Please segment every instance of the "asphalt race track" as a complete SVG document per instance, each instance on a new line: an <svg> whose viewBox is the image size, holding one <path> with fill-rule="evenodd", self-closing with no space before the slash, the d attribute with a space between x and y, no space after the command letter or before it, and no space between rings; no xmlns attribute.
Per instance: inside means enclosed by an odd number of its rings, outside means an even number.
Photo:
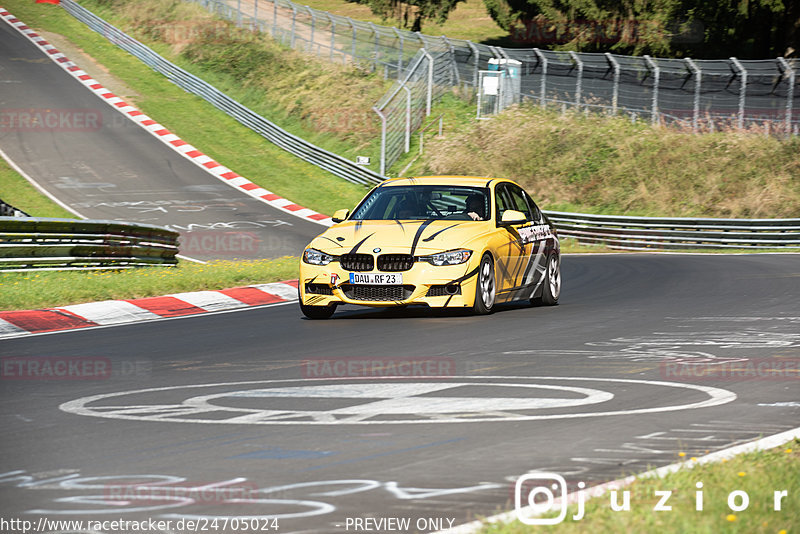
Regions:
<svg viewBox="0 0 800 534"><path fill-rule="evenodd" d="M797 303L800 255L689 255L623 254L564 257L561 305L547 308L512 303L483 318L419 308L389 311L344 307L329 321L303 320L296 303L121 326L84 329L5 340L0 345L0 517L27 520L152 520L173 522L150 532L181 533L194 530L175 524L186 519L217 520L205 532L241 532L244 519L259 522L247 531L274 531L276 518L279 532L335 533L353 531L354 519L409 521L409 527L374 522L370 532L432 532L513 507L515 479L533 470L563 475L572 490L677 461L679 451L693 457L800 426L800 392L796 370L800 355L800 310ZM255 233L258 258L297 253L322 227L279 212L225 185L170 150L81 87L8 26L0 24L0 107L13 109L48 108L94 110L102 115L102 129L78 132L11 131L0 136L2 150L52 194L91 218L116 218L212 232L214 227ZM229 250L182 251L197 258L233 257ZM88 534L86 528L44 530ZM92 529L92 533L118 534L121 529Z"/></svg>
<svg viewBox="0 0 800 534"><path fill-rule="evenodd" d="M513 507L513 479L533 469L564 475L572 490L580 480L590 485L677 461L679 451L693 457L800 425L797 374L782 373L800 358L800 332L796 290L800 267L797 255L634 255L566 256L563 261L564 292L557 308L506 305L490 316L477 317L412 308L391 312L359 308L342 309L329 321L305 321L294 304L197 317L12 339L2 343L1 356L15 358L11 372L4 366L0 492L1 514L30 519L146 519L278 517L280 532L344 532L348 518L409 518L423 521L422 533ZM78 358L91 364L71 379L51 380L28 365ZM767 361L771 369L753 374L747 368Z"/></svg>
<svg viewBox="0 0 800 534"><path fill-rule="evenodd" d="M59 119L59 126L51 128L30 126L0 129L0 148L30 176L55 197L88 218L121 220L167 226L184 234L180 253L198 259L270 258L295 254L325 228L321 225L287 214L234 189L172 150L89 91L49 59L36 47L6 23L0 23L0 108L10 114L13 110L53 112Z"/></svg>

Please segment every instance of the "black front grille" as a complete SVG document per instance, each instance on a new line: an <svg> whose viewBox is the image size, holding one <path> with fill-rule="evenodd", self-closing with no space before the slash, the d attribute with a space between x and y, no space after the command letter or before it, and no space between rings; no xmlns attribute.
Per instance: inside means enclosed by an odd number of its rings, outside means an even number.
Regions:
<svg viewBox="0 0 800 534"><path fill-rule="evenodd" d="M372 255L368 254L344 254L340 256L339 261L343 269L350 271L371 271L374 267L374 259Z"/></svg>
<svg viewBox="0 0 800 534"><path fill-rule="evenodd" d="M342 286L344 292L346 297L354 300L369 301L396 301L409 299L415 287L411 285L355 285L347 284Z"/></svg>
<svg viewBox="0 0 800 534"><path fill-rule="evenodd" d="M414 263L414 257L407 254L386 254L378 256L378 270L391 272L404 271L411 269Z"/></svg>

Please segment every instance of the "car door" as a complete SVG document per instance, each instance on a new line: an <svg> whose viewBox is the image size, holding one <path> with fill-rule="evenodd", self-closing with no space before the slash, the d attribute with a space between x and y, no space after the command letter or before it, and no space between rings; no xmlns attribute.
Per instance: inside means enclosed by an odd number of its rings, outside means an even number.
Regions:
<svg viewBox="0 0 800 534"><path fill-rule="evenodd" d="M526 214L527 223L518 229L525 243L527 258L525 271L519 285L525 288L532 288L538 285L544 277L549 252L552 248L548 240L550 233L549 228L539 208L527 193L521 188L511 183L510 190L516 205L520 206L525 205L527 209Z"/></svg>
<svg viewBox="0 0 800 534"><path fill-rule="evenodd" d="M530 247L526 245L523 238L520 234L520 229L528 223L509 225L501 223L503 214L506 210L514 210L521 211L526 214L526 218L530 216L530 210L523 199L524 206L518 204L511 189L513 184L505 182L497 185L495 189L495 220L500 237L496 270L496 275L498 286L498 298L502 301L511 298L510 292L518 288L518 284L522 281L528 261ZM520 206L525 208L520 210Z"/></svg>

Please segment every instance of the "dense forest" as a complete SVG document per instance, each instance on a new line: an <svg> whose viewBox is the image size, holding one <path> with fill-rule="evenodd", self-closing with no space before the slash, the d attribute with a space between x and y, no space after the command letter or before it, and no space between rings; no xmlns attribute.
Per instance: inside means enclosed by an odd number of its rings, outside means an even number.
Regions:
<svg viewBox="0 0 800 534"><path fill-rule="evenodd" d="M623 54L650 54L666 57L724 58L734 56L745 59L758 59L781 56L798 57L800 25L800 2L795 0L489 0L483 0L488 12L501 28L509 32L507 45L514 46L593 52L611 52ZM413 31L418 31L427 19L442 23L461 0L354 0L370 6L373 12Z"/></svg>

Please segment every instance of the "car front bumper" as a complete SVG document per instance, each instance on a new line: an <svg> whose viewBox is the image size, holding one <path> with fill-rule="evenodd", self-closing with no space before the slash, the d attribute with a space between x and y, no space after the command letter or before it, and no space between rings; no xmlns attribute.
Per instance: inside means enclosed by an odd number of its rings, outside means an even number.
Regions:
<svg viewBox="0 0 800 534"><path fill-rule="evenodd" d="M457 308L472 307L474 303L477 275L477 263L471 259L467 263L450 266L435 266L429 263L419 261L414 263L411 269L401 272L403 279L403 286L389 286L349 284L350 272L342 268L338 262L332 262L324 266L318 266L305 263L301 259L299 282L300 301L305 305L325 306L343 303L379 307L401 306L420 304L438 308ZM371 273L399 274L375 270Z"/></svg>

